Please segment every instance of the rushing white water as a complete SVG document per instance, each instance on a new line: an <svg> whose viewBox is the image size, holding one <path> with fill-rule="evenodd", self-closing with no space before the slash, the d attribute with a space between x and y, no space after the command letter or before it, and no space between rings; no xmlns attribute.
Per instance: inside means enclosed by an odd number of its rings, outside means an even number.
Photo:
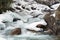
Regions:
<svg viewBox="0 0 60 40"><path fill-rule="evenodd" d="M54 37L55 36L40 34L42 33L35 33L27 31L26 29L32 29L36 31L43 30L35 27L37 26L35 25L40 24L47 25L47 24L43 18L45 14L43 14L45 13L41 11L45 9L50 9L48 6L36 3L34 0L28 0L30 1L26 0L13 0L16 1L15 3L11 4L12 8L14 8L15 10L15 12L8 11L6 12L2 12L5 14L1 14L0 17L0 29L3 28L4 28L4 30L0 30L0 34L4 37L0 38L3 40L2 38L5 38L7 40L55 40ZM16 28L21 28L22 30L22 34L20 35L16 35L14 36L10 35L11 30L15 29ZM14 17L15 18L17 18L22 19L15 22L13 22ZM55 9L55 5L52 5L54 6L50 6L52 7L56 10L58 6L57 5ZM30 10L24 9L21 7L24 6L24 7L29 9ZM14 7L22 8L20 9L22 10L19 10ZM32 10L31 7L36 8L35 10ZM36 16L38 15L40 16L34 18L32 17ZM22 4L20 6L16 4L19 4L17 3ZM5 22L7 23L2 23ZM58 5L60 5L59 3Z"/></svg>

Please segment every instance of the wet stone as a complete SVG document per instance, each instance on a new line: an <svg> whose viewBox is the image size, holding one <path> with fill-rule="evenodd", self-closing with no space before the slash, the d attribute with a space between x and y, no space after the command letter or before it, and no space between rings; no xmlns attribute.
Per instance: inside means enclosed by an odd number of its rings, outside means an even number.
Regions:
<svg viewBox="0 0 60 40"><path fill-rule="evenodd" d="M56 23L56 24L60 26L60 21L59 19Z"/></svg>
<svg viewBox="0 0 60 40"><path fill-rule="evenodd" d="M15 18L14 17L13 22L15 22L19 20L20 20L22 19Z"/></svg>
<svg viewBox="0 0 60 40"><path fill-rule="evenodd" d="M19 6L22 5L18 3L17 5Z"/></svg>
<svg viewBox="0 0 60 40"><path fill-rule="evenodd" d="M0 28L0 30L4 30L4 28Z"/></svg>
<svg viewBox="0 0 60 40"><path fill-rule="evenodd" d="M21 10L21 8L15 7L17 10Z"/></svg>
<svg viewBox="0 0 60 40"><path fill-rule="evenodd" d="M16 28L12 30L11 35L20 35L21 33L21 28Z"/></svg>
<svg viewBox="0 0 60 40"><path fill-rule="evenodd" d="M32 7L31 8L32 10L36 10L36 8Z"/></svg>
<svg viewBox="0 0 60 40"><path fill-rule="evenodd" d="M22 6L23 9L26 9L24 8L26 7Z"/></svg>
<svg viewBox="0 0 60 40"><path fill-rule="evenodd" d="M29 7L28 9L27 7L26 10L30 11Z"/></svg>
<svg viewBox="0 0 60 40"><path fill-rule="evenodd" d="M35 27L40 28L42 28L44 30L48 29L47 28L45 25L39 24Z"/></svg>

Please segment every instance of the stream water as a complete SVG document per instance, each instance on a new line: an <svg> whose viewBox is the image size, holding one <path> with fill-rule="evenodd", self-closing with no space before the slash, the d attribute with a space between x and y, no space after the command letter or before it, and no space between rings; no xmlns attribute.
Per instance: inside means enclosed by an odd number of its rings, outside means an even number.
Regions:
<svg viewBox="0 0 60 40"><path fill-rule="evenodd" d="M13 0L16 1L16 2L11 5L13 9L14 8L15 9L15 12L8 11L5 13L1 15L0 15L0 26L6 30L0 30L0 34L2 35L0 37L2 37L5 38L6 40L60 40L60 37L59 36L49 35L47 33L45 36L44 34L32 33L25 30L26 24L28 26L27 28L34 29L34 30L38 30L34 27L36 24L39 24L34 22L39 22L40 21L40 23L46 25L48 24L43 19L44 16L45 16L45 13L41 11L45 9L51 9L46 5L36 3L34 0L27 0L25 1L25 0ZM22 31L24 31L22 32L22 35L15 35L15 36L9 35L10 32L13 29L17 27L22 28ZM13 22L13 20L14 18L18 18L21 19L21 20L15 22ZM57 5L57 4L55 6L54 5L52 7L55 8L56 11L58 5L60 5L60 4ZM23 5L25 8L28 8L29 10L25 9L22 8ZM32 10L31 7L36 8L36 10ZM16 9L16 7L21 8L21 10ZM1 21L7 21L7 23L3 23ZM35 18L33 18L35 16L38 15L38 17ZM21 5L17 5L17 4L21 4ZM27 3L26 1L28 1ZM30 24L32 24L30 25ZM7 26L5 27L5 26ZM6 29L5 28L6 28ZM35 29L34 29L35 28Z"/></svg>

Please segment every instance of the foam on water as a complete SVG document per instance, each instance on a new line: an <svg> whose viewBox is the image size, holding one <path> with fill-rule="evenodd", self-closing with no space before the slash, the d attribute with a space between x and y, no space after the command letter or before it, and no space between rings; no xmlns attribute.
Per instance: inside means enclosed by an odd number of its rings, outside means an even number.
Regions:
<svg viewBox="0 0 60 40"><path fill-rule="evenodd" d="M5 40L6 39L6 40L55 40L53 36L50 35L45 35L40 33L33 33L33 32L30 32L25 29L31 29L36 31L38 31L42 29L36 28L36 26L37 24L43 24L43 25L47 25L47 24L43 18L45 16L44 12L41 11L44 10L46 8L46 9L51 9L47 6L42 4L39 4L33 0L13 0L17 2L11 4L11 7L15 9L15 12L7 11L7 12L3 12L4 14L2 14L0 15L0 27L2 27L3 26L4 30L0 30L1 33L0 33L3 36L3 38L1 38L1 40ZM10 35L11 30L15 29L15 28L21 28L22 29L22 34L21 35L15 35L15 36ZM56 10L57 8L60 4L57 4L50 7L53 7ZM13 22L13 20L14 18L18 18L22 20L18 20L19 21ZM23 5L25 8L28 8L29 10L27 10L22 8ZM15 7L21 8L21 10L17 10ZM31 7L36 8L36 10L32 10ZM34 16L40 15L38 17L33 18ZM7 21L7 23L4 23L2 21ZM19 3L19 4L22 4L19 6L17 4ZM55 17L55 15L53 15ZM25 2L28 1L28 2ZM5 38L5 39L2 39ZM22 11L21 10L22 10ZM21 11L21 12L20 11Z"/></svg>

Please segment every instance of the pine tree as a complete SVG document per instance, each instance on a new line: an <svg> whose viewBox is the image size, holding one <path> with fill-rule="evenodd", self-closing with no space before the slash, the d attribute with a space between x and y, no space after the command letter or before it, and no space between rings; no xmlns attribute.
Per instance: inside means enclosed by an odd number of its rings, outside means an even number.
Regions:
<svg viewBox="0 0 60 40"><path fill-rule="evenodd" d="M14 0L0 0L0 14L2 14L2 12L6 12L5 11L10 9L11 8L10 5L13 1Z"/></svg>

